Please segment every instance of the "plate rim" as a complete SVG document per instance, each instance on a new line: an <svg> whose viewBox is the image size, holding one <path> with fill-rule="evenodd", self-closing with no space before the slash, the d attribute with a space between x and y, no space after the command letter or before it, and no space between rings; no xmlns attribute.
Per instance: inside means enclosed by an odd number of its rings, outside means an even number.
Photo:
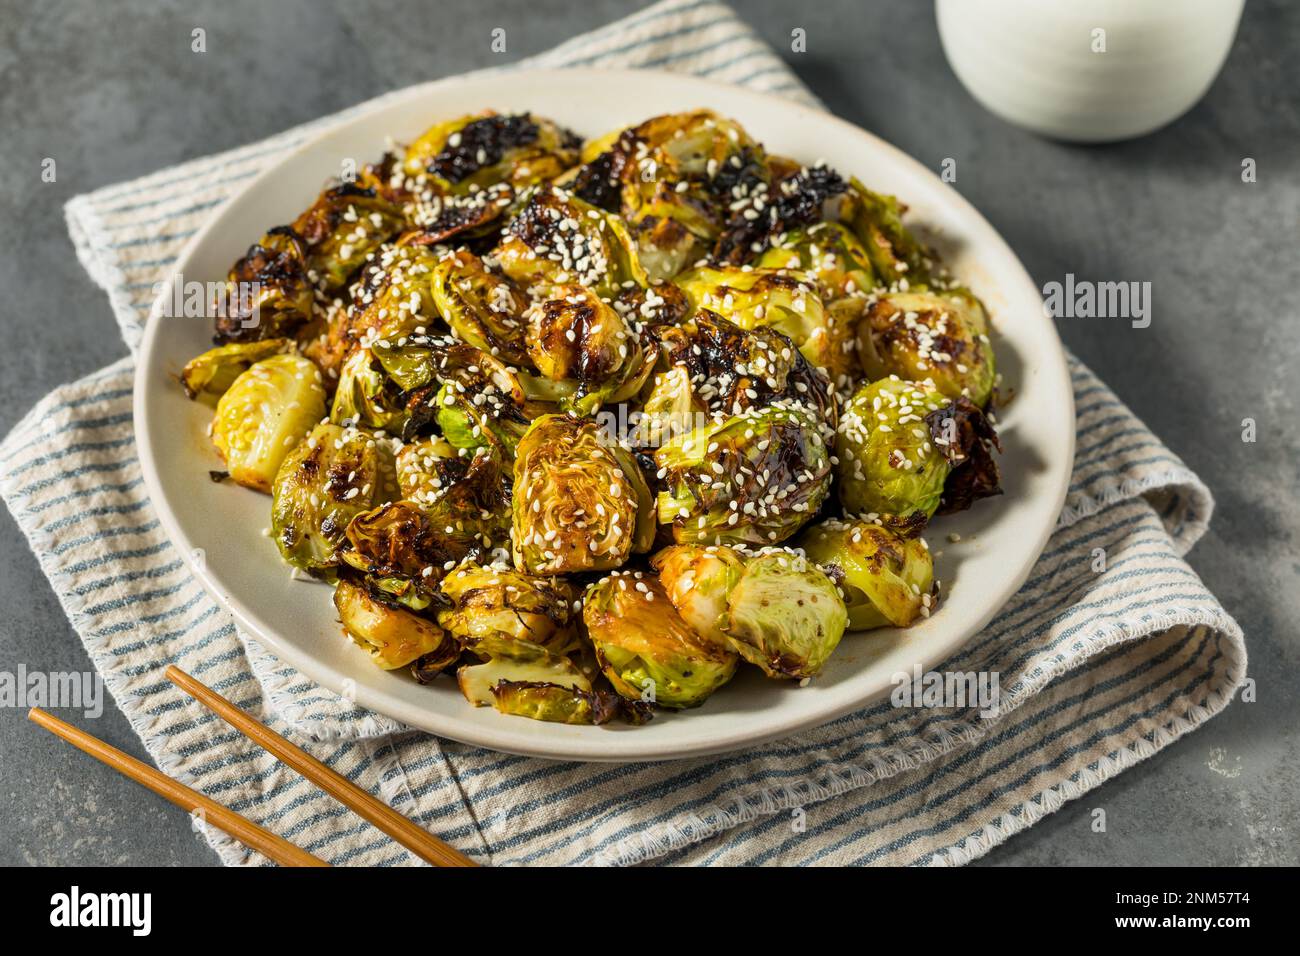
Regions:
<svg viewBox="0 0 1300 956"><path fill-rule="evenodd" d="M272 630L262 629L237 595L226 593L198 556L194 543L185 535L162 489L157 462L149 441L151 417L147 397L161 325L161 304L171 296L174 283L243 195L252 191L349 126L369 119L375 111L391 110L444 89L508 75L513 80L543 82L564 74L650 83L670 80L732 95L740 94L785 112L793 111L839 128L843 134L865 140L892 161L930 180L939 179L928 167L888 141L832 113L773 94L686 74L660 70L579 68L517 69L508 68L477 71L418 84L345 109L347 118L312 135L244 184L183 246L159 296L152 303L140 337L133 388L133 424L142 476L150 499L166 535L204 590L233 616L238 626L268 647L279 658L334 693L343 694L345 684L352 683L352 700L359 706L407 726L463 743L499 752L547 759L602 763L675 760L737 751L824 725L878 701L890 691L888 686L841 704L832 705L757 732L743 731L693 744L636 742L631 735L618 734L617 753L610 753L614 738L595 733L589 738L555 738L555 746L540 745L538 737L512 732L508 727L482 734L465 734L399 716L401 702L345 676ZM1025 565L1000 580L998 597L982 617L962 626L963 637L953 645L920 653L915 662L929 671L978 634L1024 584L1057 526L1054 520L1041 528ZM993 225L961 194L949 187L946 201L987 229L1021 279L1041 300L1041 293L1019 257ZM1074 388L1066 387L1068 463L1058 478L1052 514L1060 515L1067 496L1076 452ZM1044 315L1055 348L1052 355L1034 358L1057 365L1057 377L1068 384L1071 379L1065 348L1055 324Z"/></svg>

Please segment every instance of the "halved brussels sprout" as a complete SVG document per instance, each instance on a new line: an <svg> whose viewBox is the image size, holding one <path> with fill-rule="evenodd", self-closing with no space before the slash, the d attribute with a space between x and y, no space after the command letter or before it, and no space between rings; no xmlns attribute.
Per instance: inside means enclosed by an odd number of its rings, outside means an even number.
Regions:
<svg viewBox="0 0 1300 956"><path fill-rule="evenodd" d="M638 260L633 242L621 220L585 202L563 189L549 185L536 188L519 214L512 220L493 255L506 275L528 288L578 283L607 298L617 294L626 281L645 286L649 280Z"/></svg>
<svg viewBox="0 0 1300 956"><path fill-rule="evenodd" d="M421 591L436 585L447 570L466 557L482 555L504 545L508 530L506 492L498 456L487 450L476 453L464 474L426 501L388 501L377 508L354 517L345 529L351 548L340 556L354 567L379 578L397 577L414 582Z"/></svg>
<svg viewBox="0 0 1300 956"><path fill-rule="evenodd" d="M907 382L893 377L863 386L842 409L835 443L837 486L846 515L888 515L904 519L918 513L928 518L937 510L951 466L942 451L934 444L927 416L947 405L949 400L927 383Z"/></svg>
<svg viewBox="0 0 1300 956"><path fill-rule="evenodd" d="M625 448L605 443L602 428L592 419L576 419L563 415L543 415L534 421L518 445L514 467L512 547L517 569L539 575L610 569L622 565L631 555L649 550L654 538L654 513L649 491L635 459Z"/></svg>
<svg viewBox="0 0 1300 956"><path fill-rule="evenodd" d="M869 258L861 242L841 223L826 221L790 232L763 254L756 264L758 268L774 269L805 273L816 279L821 297L827 302L849 295L870 293L876 286Z"/></svg>
<svg viewBox="0 0 1300 956"><path fill-rule="evenodd" d="M568 659L529 641L489 635L475 645L475 652L485 659L484 663L461 666L457 676L459 686L466 699L477 706L493 705L496 701L492 691L502 682L543 684L589 692L593 689L590 680Z"/></svg>
<svg viewBox="0 0 1300 956"><path fill-rule="evenodd" d="M652 344L648 348L630 331L619 313L590 290L576 284L553 287L546 301L537 302L530 310L527 337L528 353L540 373L552 382L572 384L572 390L565 388L556 390L561 408L581 414L593 414L603 403L623 401L637 394L653 369L658 352Z"/></svg>
<svg viewBox="0 0 1300 956"><path fill-rule="evenodd" d="M693 395L717 416L737 415L781 401L807 407L818 421L832 428L838 416L828 378L815 370L787 337L770 328L762 327L746 331L708 310L701 310L683 327L655 329L666 363L687 370Z"/></svg>
<svg viewBox="0 0 1300 956"><path fill-rule="evenodd" d="M440 264L438 252L420 245L401 243L385 246L365 266L358 281L354 286L350 318L350 333L364 344L382 343L392 347L403 345L408 337L442 330L443 323L433 292L434 277Z"/></svg>
<svg viewBox="0 0 1300 956"><path fill-rule="evenodd" d="M901 291L923 286L930 281L931 265L930 254L902 223L902 215L907 209L895 197L873 192L855 178L850 180L849 190L841 206L839 217L850 227L866 248L878 283L887 287Z"/></svg>
<svg viewBox="0 0 1300 956"><path fill-rule="evenodd" d="M662 489L657 496L658 522L671 526L673 541L682 544L773 544L787 539L817 513L831 485L830 452L807 408L783 402L765 408L755 409L675 438L654 453Z"/></svg>
<svg viewBox="0 0 1300 956"><path fill-rule="evenodd" d="M918 537L907 538L873 522L829 519L806 530L797 541L810 560L835 575L837 569L843 576L840 585L848 610L849 629L862 630L889 625L905 627L914 622L918 616L929 616L932 605L933 561L925 541Z"/></svg>
<svg viewBox="0 0 1300 956"><path fill-rule="evenodd" d="M432 295L438 310L456 335L465 342L512 365L526 365L529 356L525 343L526 326L522 318L528 301L509 279L489 271L478 257L467 251L462 250L443 257L434 270L432 280Z"/></svg>
<svg viewBox="0 0 1300 956"><path fill-rule="evenodd" d="M312 317L314 290L308 275L307 250L301 237L290 227L278 227L269 231L236 262L228 275L225 305L216 322L215 341L221 344L256 340L291 335Z"/></svg>
<svg viewBox="0 0 1300 956"><path fill-rule="evenodd" d="M308 276L326 292L341 289L372 253L404 227L405 221L399 208L375 195L374 190L346 183L323 192L311 207L300 215L291 227L307 246Z"/></svg>
<svg viewBox="0 0 1300 956"><path fill-rule="evenodd" d="M492 687L493 704L500 712L544 721L584 725L603 724L620 714L628 715L631 723L642 723L649 715L643 711L625 706L628 702L607 690L595 689L588 691L553 684L515 681L501 681Z"/></svg>
<svg viewBox="0 0 1300 956"><path fill-rule="evenodd" d="M320 371L311 361L295 354L278 354L257 362L238 376L218 401L211 429L211 435L232 479L241 485L269 493L281 463L324 414L325 394Z"/></svg>
<svg viewBox="0 0 1300 956"><path fill-rule="evenodd" d="M330 410L330 419L333 423L345 426L361 426L400 435L408 416L404 406L402 390L386 376L382 365L368 348L356 348L351 352L342 367Z"/></svg>
<svg viewBox="0 0 1300 956"><path fill-rule="evenodd" d="M369 653L373 662L382 669L392 670L420 660L422 670L440 669L455 661L460 656L460 649L455 640L431 621L401 608L384 603L369 592L363 585L344 579L339 581L334 594L334 602L344 628L350 638Z"/></svg>
<svg viewBox="0 0 1300 956"><path fill-rule="evenodd" d="M495 566L483 567L471 562L463 562L443 578L438 587L452 605L438 614L439 623L459 640L462 646L472 651L484 639L496 637L527 641L562 655L569 651L575 639L576 595L571 585L561 578L534 576Z"/></svg>
<svg viewBox="0 0 1300 956"><path fill-rule="evenodd" d="M346 429L331 423L320 423L288 454L276 474L273 489L272 532L281 554L290 565L313 574L329 577L338 564L337 552L351 519L390 497L393 482L391 456L387 445L374 439L369 432L353 428Z"/></svg>
<svg viewBox="0 0 1300 956"><path fill-rule="evenodd" d="M798 554L771 551L749 559L729 595L725 631L731 648L772 677L802 679L816 676L839 643L848 619L846 606L830 576Z"/></svg>
<svg viewBox="0 0 1300 956"><path fill-rule="evenodd" d="M653 557L652 562L667 595L688 625L698 634L725 648L729 646L723 627L727 624L728 597L744 571L744 559L740 553L728 547L711 546L673 545L662 550Z"/></svg>
<svg viewBox="0 0 1300 956"><path fill-rule="evenodd" d="M631 700L642 700L673 708L696 707L734 675L738 660L736 654L695 633L684 621L653 574L617 572L588 587L584 601L584 621L604 673L619 694Z"/></svg>
<svg viewBox="0 0 1300 956"><path fill-rule="evenodd" d="M402 166L408 177L424 177L451 193L467 193L501 182L508 182L517 187L555 177L577 162L581 143L575 135L549 120L528 113L505 115L490 112L480 115L470 115L437 124L420 136L407 150Z"/></svg>
<svg viewBox="0 0 1300 956"><path fill-rule="evenodd" d="M884 293L869 303L858 333L858 350L864 371L872 380L894 375L914 381L928 381L948 398L966 397L981 408L988 403L995 379L994 356L989 338L987 317L981 302L966 289L937 292Z"/></svg>
<svg viewBox="0 0 1300 956"><path fill-rule="evenodd" d="M255 363L277 354L293 351L293 343L287 338L272 338L257 341L233 343L215 347L190 360L181 372L180 381L189 399L200 399L215 404L215 400L225 393L239 376Z"/></svg>
<svg viewBox="0 0 1300 956"><path fill-rule="evenodd" d="M830 368L836 361L836 354L823 304L813 282L785 270L702 267L680 275L674 281L687 296L693 311L710 310L745 330L767 327L776 330L790 339L813 366L822 369Z"/></svg>

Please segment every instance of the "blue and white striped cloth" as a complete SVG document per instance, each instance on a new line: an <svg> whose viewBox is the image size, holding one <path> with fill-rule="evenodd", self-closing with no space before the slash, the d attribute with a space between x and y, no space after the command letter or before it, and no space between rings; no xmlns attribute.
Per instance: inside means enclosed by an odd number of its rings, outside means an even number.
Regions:
<svg viewBox="0 0 1300 956"><path fill-rule="evenodd" d="M0 487L93 661L154 759L164 770L335 864L407 864L412 856L172 689L161 672L174 661L481 862L498 864L761 863L958 863L969 860L1187 732L1225 707L1246 673L1241 631L1181 558L1207 527L1213 501L1203 484L1081 364L1072 365L1078 416L1078 458L1066 510L1032 577L995 620L946 665L950 669L999 671L1002 696L997 717L985 721L973 711L894 709L886 702L785 741L729 755L667 764L583 765L509 756L443 741L353 708L238 635L231 618L194 580L165 536L143 488L132 429L130 357L46 397L0 445ZM185 240L254 174L338 118L331 117L263 142L73 199L66 212L79 257L109 296L126 342L136 344L154 282L166 276ZM641 66L689 71L816 103L775 54L719 3L669 0L529 61L533 65ZM207 838L228 864L263 863L264 859L213 830ZM1098 546L1108 555L1104 573L1091 567Z"/></svg>

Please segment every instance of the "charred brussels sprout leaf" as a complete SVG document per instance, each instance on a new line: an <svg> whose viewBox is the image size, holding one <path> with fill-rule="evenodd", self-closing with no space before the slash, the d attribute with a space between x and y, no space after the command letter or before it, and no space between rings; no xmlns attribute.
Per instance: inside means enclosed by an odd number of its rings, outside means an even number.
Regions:
<svg viewBox="0 0 1300 956"><path fill-rule="evenodd" d="M817 513L831 486L830 451L810 413L801 406L779 403L766 408L752 410L678 437L654 452L662 489L657 496L658 521L670 526L676 543L772 545L789 537Z"/></svg>
<svg viewBox="0 0 1300 956"><path fill-rule="evenodd" d="M755 190L746 202L738 204L717 242L712 253L717 260L737 265L747 263L768 248L774 238L821 220L825 202L845 191L846 185L839 175L825 166L810 167L805 167L774 182L769 189Z"/></svg>
<svg viewBox="0 0 1300 956"><path fill-rule="evenodd" d="M584 600L584 621L605 675L620 695L631 700L643 700L674 709L697 706L734 675L738 656L695 633L684 621L655 577L625 573L616 573L589 587Z"/></svg>
<svg viewBox="0 0 1300 956"><path fill-rule="evenodd" d="M805 531L798 541L810 560L835 575L837 569L843 576L840 587L846 598L850 630L862 630L889 625L906 627L922 615L929 616L932 604L933 563L929 550L919 537L907 538L872 522L828 520Z"/></svg>
<svg viewBox="0 0 1300 956"><path fill-rule="evenodd" d="M373 662L382 669L390 670L402 667L419 659L423 671L439 670L459 658L460 650L455 641L432 622L401 608L386 603L368 592L364 586L346 579L339 581L334 594L334 602L344 628L350 638L369 653Z"/></svg>
<svg viewBox="0 0 1300 956"><path fill-rule="evenodd" d="M320 576L330 576L338 565L337 548L343 543L350 520L388 497L392 483L392 465L387 447L363 431L322 422L290 452L276 474L273 488L272 533L284 559L295 568Z"/></svg>
<svg viewBox="0 0 1300 956"><path fill-rule="evenodd" d="M676 545L664 549L655 555L652 562L668 597L687 624L699 635L725 648L729 646L726 635L722 629L727 623L728 598L744 570L744 560L739 552L727 547Z"/></svg>
<svg viewBox="0 0 1300 956"><path fill-rule="evenodd" d="M301 237L289 227L279 227L270 231L233 266L228 277L225 302L216 322L216 343L244 342L291 335L311 318L313 307L313 288L308 276L307 251Z"/></svg>
<svg viewBox="0 0 1300 956"><path fill-rule="evenodd" d="M864 371L872 380L894 375L914 381L927 380L948 398L966 397L980 408L987 404L995 378L994 359L985 311L977 298L966 290L882 294L868 305L858 335L859 353Z"/></svg>
<svg viewBox="0 0 1300 956"><path fill-rule="evenodd" d="M505 568L481 566L465 561L442 579L440 590L450 603L450 608L439 612L438 622L457 638L465 648L472 650L484 639L498 638L528 641L558 654L565 654L573 643L577 615L574 609L576 596L571 586L561 578L528 575Z"/></svg>
<svg viewBox="0 0 1300 956"><path fill-rule="evenodd" d="M940 502L939 513L948 514L966 509L977 499L1001 494L999 470L991 452L1001 449L1001 444L992 425L982 411L966 398L960 397L946 407L932 413L925 418L933 441L953 468L947 480Z"/></svg>
<svg viewBox="0 0 1300 956"><path fill-rule="evenodd" d="M213 402L224 394L239 376L255 363L275 355L291 351L293 347L290 339L274 338L250 342L237 342L213 348L193 359L182 370L180 381L188 397Z"/></svg>
<svg viewBox="0 0 1300 956"><path fill-rule="evenodd" d="M319 370L308 360L294 354L280 354L258 361L238 376L218 401L211 429L212 438L233 480L242 485L268 493L282 461L324 414L325 393Z"/></svg>
<svg viewBox="0 0 1300 956"><path fill-rule="evenodd" d="M907 209L895 197L872 192L855 179L851 179L848 193L840 209L840 217L854 232L866 249L878 283L905 291L910 287L922 286L930 280L931 262L929 252L902 223L902 215Z"/></svg>
<svg viewBox="0 0 1300 956"><path fill-rule="evenodd" d="M779 270L704 267L678 276L674 281L684 291L694 311L705 309L717 314L743 329L771 328L790 339L814 367L827 370L835 365L837 357L824 307L813 283L797 274Z"/></svg>
<svg viewBox="0 0 1300 956"><path fill-rule="evenodd" d="M535 420L519 444L514 465L513 514L513 554L517 569L539 575L610 569L622 565L631 555L649 550L654 536L654 514L648 488L635 460L627 450L605 442L597 422L560 415L545 415Z"/></svg>
<svg viewBox="0 0 1300 956"><path fill-rule="evenodd" d="M512 365L524 365L529 360L525 346L525 325L522 319L528 301L510 280L487 270L481 259L465 250L443 257L434 269L432 283L433 298L438 310L456 335L463 341Z"/></svg>
<svg viewBox="0 0 1300 956"><path fill-rule="evenodd" d="M845 604L828 575L796 554L773 552L750 559L728 598L727 624L724 629L732 648L771 677L801 679L816 676L842 638L848 618Z"/></svg>
<svg viewBox="0 0 1300 956"><path fill-rule="evenodd" d="M846 515L886 515L904 519L918 513L927 518L936 512L952 465L933 440L927 416L949 404L947 399L928 384L888 378L862 387L842 409L836 437L838 491Z"/></svg>

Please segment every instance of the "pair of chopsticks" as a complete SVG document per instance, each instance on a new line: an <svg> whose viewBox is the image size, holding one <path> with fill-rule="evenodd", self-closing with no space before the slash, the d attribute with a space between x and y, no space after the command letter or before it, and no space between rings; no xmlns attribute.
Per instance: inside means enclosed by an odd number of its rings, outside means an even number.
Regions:
<svg viewBox="0 0 1300 956"><path fill-rule="evenodd" d="M281 736L187 673L173 665L165 671L167 678L253 741L406 848L435 866L473 867L477 864ZM330 866L324 861L161 772L39 708L29 710L29 719L90 755L184 809L201 812L207 822L278 863L287 866Z"/></svg>

